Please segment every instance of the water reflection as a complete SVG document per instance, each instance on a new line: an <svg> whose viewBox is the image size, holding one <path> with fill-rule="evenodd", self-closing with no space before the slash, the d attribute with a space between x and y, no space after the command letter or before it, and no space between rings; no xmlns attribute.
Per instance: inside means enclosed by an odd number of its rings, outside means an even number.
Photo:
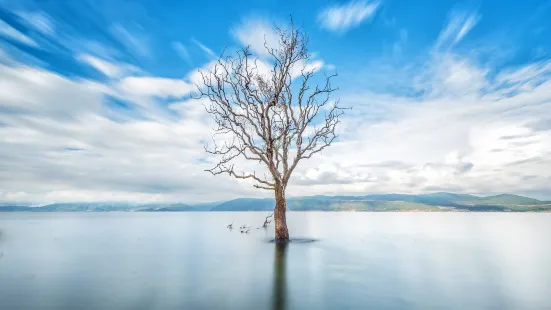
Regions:
<svg viewBox="0 0 551 310"><path fill-rule="evenodd" d="M0 230L0 245L2 245L3 239L3 233L1 229ZM3 256L3 252L1 248L0 249L0 260Z"/></svg>
<svg viewBox="0 0 551 310"><path fill-rule="evenodd" d="M265 218L261 213L202 213L4 214L0 216L0 288L0 309L20 310L173 309L448 309L547 309L551 301L548 291L551 286L551 250L547 245L551 232L551 214L398 214L290 213L288 222L295 236L308 236L314 239L295 239L288 245L265 241L273 239L273 230L253 230L248 234L228 231L227 225L235 219L235 227Z"/></svg>
<svg viewBox="0 0 551 310"><path fill-rule="evenodd" d="M2 229L0 229L0 247L1 245L2 245L4 237L4 235ZM3 256L4 255L1 247L0 248L0 260Z"/></svg>
<svg viewBox="0 0 551 310"><path fill-rule="evenodd" d="M286 309L287 302L286 297L287 293L286 264L286 256L288 248L288 243L277 243L276 241L274 249L273 291L272 302L272 310L282 310Z"/></svg>

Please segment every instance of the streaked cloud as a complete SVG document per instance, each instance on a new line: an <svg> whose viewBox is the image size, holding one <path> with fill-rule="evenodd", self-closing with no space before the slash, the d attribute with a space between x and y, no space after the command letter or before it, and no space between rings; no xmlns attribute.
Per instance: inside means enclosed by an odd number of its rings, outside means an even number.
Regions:
<svg viewBox="0 0 551 310"><path fill-rule="evenodd" d="M172 46L174 49L182 59L186 61L187 64L192 65L193 65L191 58L187 49L181 42L172 42Z"/></svg>
<svg viewBox="0 0 551 310"><path fill-rule="evenodd" d="M256 17L250 18L243 18L239 24L232 28L231 33L240 43L243 46L249 46L252 51L258 55L264 57L268 57L269 55L267 48L272 48L277 46L279 39L274 29L275 23L271 23L267 20Z"/></svg>
<svg viewBox="0 0 551 310"><path fill-rule="evenodd" d="M452 46L460 42L476 25L480 21L481 17L475 10L471 12L459 10L455 10L450 13L447 24L443 29L440 34L436 44L436 49L443 48L447 48Z"/></svg>
<svg viewBox="0 0 551 310"><path fill-rule="evenodd" d="M77 59L88 64L105 75L111 78L117 78L122 76L128 73L137 72L138 70L137 68L126 64L115 64L99 58L86 54L82 54L77 57Z"/></svg>
<svg viewBox="0 0 551 310"><path fill-rule="evenodd" d="M34 29L46 35L53 35L55 32L55 28L54 24L52 20L48 15L43 12L35 11L33 12L21 11L16 14L26 23Z"/></svg>
<svg viewBox="0 0 551 310"><path fill-rule="evenodd" d="M216 54L209 48L203 44L199 41L194 38L192 38L192 42L193 42L202 50L209 56L212 57L216 57Z"/></svg>
<svg viewBox="0 0 551 310"><path fill-rule="evenodd" d="M367 19L373 16L376 12L380 4L379 2L356 1L352 1L346 4L333 6L326 8L319 13L318 18L322 27L328 30L336 32L345 32L352 28L357 27Z"/></svg>
<svg viewBox="0 0 551 310"><path fill-rule="evenodd" d="M271 67L263 45L278 42L272 28L274 21L259 14L240 16L230 21L208 20L217 26L199 28L166 28L164 23L151 22L146 3L119 14L119 4L109 2L112 6L105 13L99 5L80 15L91 19L77 18L66 20L37 4L37 10L14 15L0 23L0 200L42 203L61 201L206 201L265 196L270 193L255 190L248 181L238 181L225 176L214 177L205 172L217 159L204 153L204 144L211 139L212 120L203 108L207 101L188 98L201 78L197 69L211 69L218 54L198 40L181 38L209 38L208 46L233 48L249 45L254 55L259 57L258 71L265 74ZM551 117L551 67L549 57L532 58L532 46L528 46L529 56L508 50L504 61L497 61L493 52L481 57L474 46L483 42L491 52L508 49L478 22L494 12L452 9L450 15L435 19L432 37L409 24L389 6L385 6L386 23L373 19L383 30L373 27L369 39L347 42L348 37L328 36L315 25L294 21L310 33L314 57L306 66L315 71L340 71L335 83L342 106L350 106L339 128L339 139L329 148L299 165L288 189L288 195L390 193L415 193L447 190L466 193L528 193L551 199ZM371 19L384 3L355 1L327 8L309 9L311 20L318 18L319 9L334 19L325 29L342 33ZM239 161L235 166L245 171L261 171L255 162ZM33 14L46 17L51 22L31 24ZM518 43L518 37L508 36L512 46ZM291 75L299 80L299 71L293 67ZM542 26L537 35L545 35L548 30ZM499 27L496 16L487 20ZM547 49L543 39L536 44ZM102 25L90 30L89 24Z"/></svg>
<svg viewBox="0 0 551 310"><path fill-rule="evenodd" d="M253 18L243 18L239 24L231 28L231 33L242 47L249 47L249 50L256 56L260 58L255 65L258 69L258 72L265 75L270 73L271 67L270 63L265 61L271 57L268 49L277 47L279 43L279 38L274 28L275 24L271 25L267 20L255 17ZM301 75L302 70L315 72L321 70L325 63L314 55L308 64L303 61L297 62L291 70L291 75L293 79Z"/></svg>
<svg viewBox="0 0 551 310"><path fill-rule="evenodd" d="M127 77L121 80L118 85L119 89L130 95L150 96L154 96L162 98L180 98L190 94L190 93L196 89L194 85L182 80L157 77L134 76L136 77Z"/></svg>
<svg viewBox="0 0 551 310"><path fill-rule="evenodd" d="M1 19L0 20L0 36L2 36L9 39L14 40L27 45L35 47L38 47L38 45L35 41L11 26L5 22Z"/></svg>
<svg viewBox="0 0 551 310"><path fill-rule="evenodd" d="M111 31L115 37L119 39L121 43L127 47L128 52L137 54L137 55L145 57L150 56L150 50L148 40L145 36L139 34L134 32L134 34L120 24L116 24L111 27Z"/></svg>

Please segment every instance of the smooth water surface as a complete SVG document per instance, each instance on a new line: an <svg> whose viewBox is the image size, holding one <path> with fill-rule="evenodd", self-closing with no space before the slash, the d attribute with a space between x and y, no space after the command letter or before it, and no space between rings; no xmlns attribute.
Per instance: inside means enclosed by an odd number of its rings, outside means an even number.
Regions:
<svg viewBox="0 0 551 310"><path fill-rule="evenodd" d="M273 236L273 225L268 230L258 229L267 214L262 212L236 213L0 213L0 309L337 309L551 309L551 214L465 213L345 213L289 212L288 220L291 236L318 240L281 246L268 242ZM241 233L238 227L244 224L254 225L249 234ZM230 231L225 227L234 220L236 229Z"/></svg>

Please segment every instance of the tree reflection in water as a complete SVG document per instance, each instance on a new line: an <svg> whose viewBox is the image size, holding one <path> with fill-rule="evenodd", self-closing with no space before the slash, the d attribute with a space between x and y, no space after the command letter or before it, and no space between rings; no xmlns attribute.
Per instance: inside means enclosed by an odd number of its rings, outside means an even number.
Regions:
<svg viewBox="0 0 551 310"><path fill-rule="evenodd" d="M286 296L287 292L286 281L286 255L288 248L288 242L275 242L274 255L273 287L272 306L272 310L282 310L286 309Z"/></svg>

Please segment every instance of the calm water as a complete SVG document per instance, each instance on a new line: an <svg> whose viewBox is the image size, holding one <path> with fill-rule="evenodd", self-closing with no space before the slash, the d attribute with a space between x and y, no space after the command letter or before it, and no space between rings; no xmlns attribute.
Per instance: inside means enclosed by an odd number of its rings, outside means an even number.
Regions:
<svg viewBox="0 0 551 310"><path fill-rule="evenodd" d="M266 213L82 213L62 214L0 213L0 309L328 309L551 309L551 214L447 213L288 213L291 236L316 239L316 242L296 243L283 247L267 242L273 235L272 229L257 229ZM253 224L250 234L241 234L238 228L230 232L225 226L233 221L235 226Z"/></svg>

